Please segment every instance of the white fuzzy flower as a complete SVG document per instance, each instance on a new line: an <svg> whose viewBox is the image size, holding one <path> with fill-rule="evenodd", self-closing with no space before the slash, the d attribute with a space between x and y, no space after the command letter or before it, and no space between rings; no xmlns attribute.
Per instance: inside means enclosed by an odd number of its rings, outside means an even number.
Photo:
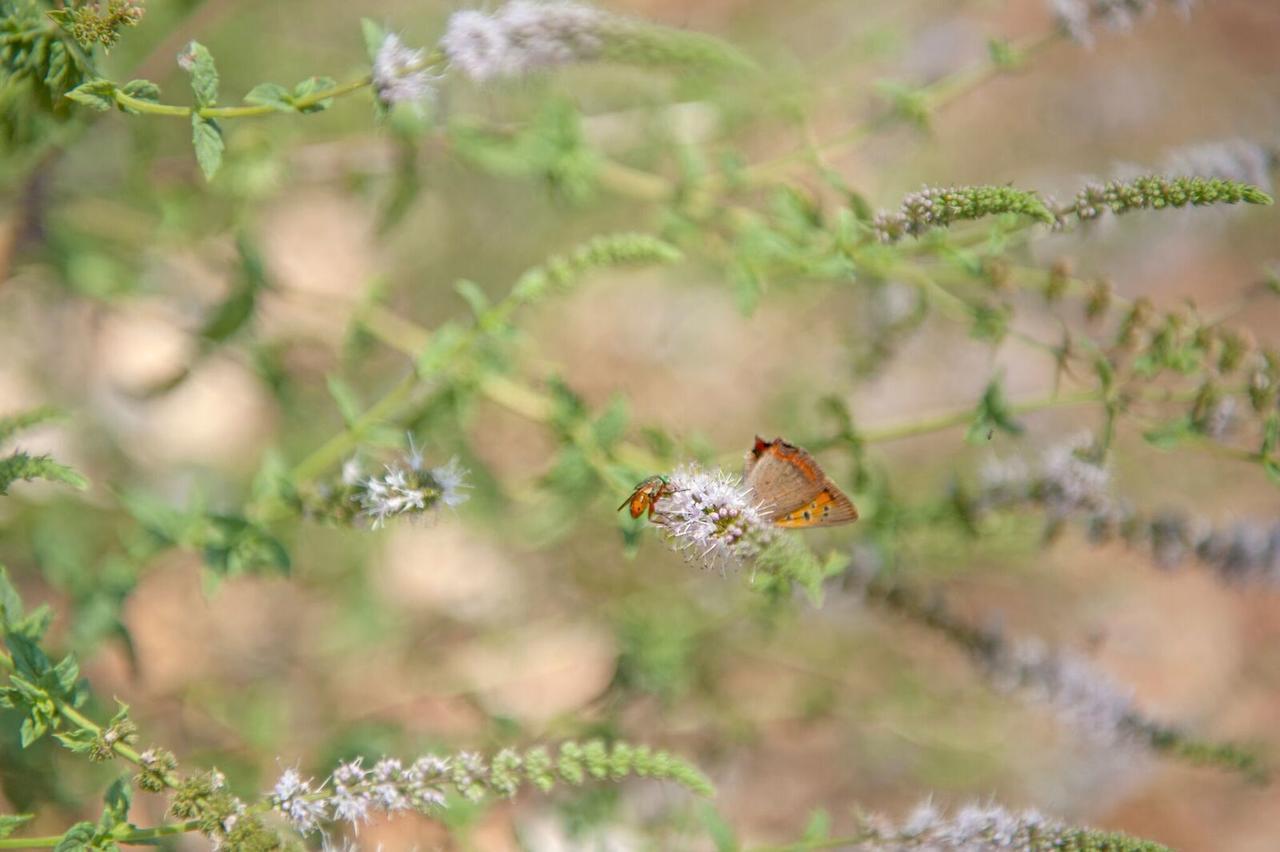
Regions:
<svg viewBox="0 0 1280 852"><path fill-rule="evenodd" d="M1100 23L1112 31L1129 32L1138 20L1154 13L1158 4L1156 0L1047 0L1050 10L1065 34L1085 46L1092 46L1093 36L1090 28L1093 23ZM1169 0L1169 4L1185 17L1189 15L1195 0Z"/></svg>
<svg viewBox="0 0 1280 852"><path fill-rule="evenodd" d="M448 507L455 507L468 500L469 496L460 490L470 487L465 481L466 469L462 467L458 459L454 456L447 464L432 469L431 474L441 491L441 499Z"/></svg>
<svg viewBox="0 0 1280 852"><path fill-rule="evenodd" d="M422 514L442 504L453 508L469 499L462 489L469 487L465 481L466 472L455 457L446 464L429 470L425 468L422 453L411 444L411 452L405 460L386 465L382 476L368 477L356 484L352 498L360 505L360 514L369 519L374 530L383 527L388 519L404 514Z"/></svg>
<svg viewBox="0 0 1280 852"><path fill-rule="evenodd" d="M1110 470L1104 465L1088 457L1094 446L1093 436L1085 432L1046 450L1041 459L1041 475L1046 492L1045 500L1055 514L1064 515L1076 509L1097 509L1107 505Z"/></svg>
<svg viewBox="0 0 1280 852"><path fill-rule="evenodd" d="M368 820L368 814L371 802L370 793L361 788L367 774L361 766L361 761L358 757L355 761L338 765L331 777L333 788L332 799L333 816L334 820L349 822L354 825Z"/></svg>
<svg viewBox="0 0 1280 852"><path fill-rule="evenodd" d="M591 7L566 0L514 0L491 14L470 10L459 11L450 17L441 45L451 64L473 80L482 83L501 78L517 77L550 67L596 58L603 48L605 32L615 18Z"/></svg>
<svg viewBox="0 0 1280 852"><path fill-rule="evenodd" d="M387 106L404 103L418 103L428 98L433 92L433 76L424 68L425 56L424 50L407 48L396 34L386 34L375 56L372 71L373 86L380 101Z"/></svg>
<svg viewBox="0 0 1280 852"><path fill-rule="evenodd" d="M864 817L864 835L854 847L862 852L905 852L912 849L921 852L988 852L1066 848L1080 843L1082 830L1049 818L1034 810L1012 812L996 804L969 804L958 809L949 817L927 800L917 807L903 824L897 826L883 817Z"/></svg>
<svg viewBox="0 0 1280 852"><path fill-rule="evenodd" d="M705 471L692 465L676 471L670 478L669 486L655 502L654 521L665 528L673 546L701 562L704 566L722 571L741 566L756 557L776 534L774 528L764 517L760 501L738 476L721 471Z"/></svg>
<svg viewBox="0 0 1280 852"><path fill-rule="evenodd" d="M1131 690L1118 684L1082 657L1067 651L1050 647L1037 638L995 642L980 657L994 686L1007 692L1020 691L1049 706L1065 722L1085 734L1107 744L1122 743L1130 732L1129 722L1136 714Z"/></svg>
<svg viewBox="0 0 1280 852"><path fill-rule="evenodd" d="M449 19L446 31L441 40L441 46L452 65L477 82L484 82L511 74L509 59L510 48L505 27L496 17L478 11L465 10L454 13Z"/></svg>
<svg viewBox="0 0 1280 852"><path fill-rule="evenodd" d="M285 816L300 833L307 834L317 829L321 823L328 818L327 803L323 797L317 796L311 787L311 781L303 779L297 769L291 767L283 773L273 789L271 800L273 808Z"/></svg>

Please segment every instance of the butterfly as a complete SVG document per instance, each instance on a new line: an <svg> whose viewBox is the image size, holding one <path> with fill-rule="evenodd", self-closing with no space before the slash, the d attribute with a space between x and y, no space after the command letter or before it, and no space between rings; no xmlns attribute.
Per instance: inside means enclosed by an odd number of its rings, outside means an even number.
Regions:
<svg viewBox="0 0 1280 852"><path fill-rule="evenodd" d="M858 512L850 499L826 475L808 452L777 437L770 443L757 436L753 447L746 455L743 477L745 483L764 504L762 514L775 525L784 528L799 528L840 525L858 520Z"/></svg>
<svg viewBox="0 0 1280 852"><path fill-rule="evenodd" d="M632 518L638 518L647 511L649 519L652 521L657 502L673 492L669 477L662 475L655 475L647 478L638 483L632 494L618 507L618 511L629 506L629 511Z"/></svg>

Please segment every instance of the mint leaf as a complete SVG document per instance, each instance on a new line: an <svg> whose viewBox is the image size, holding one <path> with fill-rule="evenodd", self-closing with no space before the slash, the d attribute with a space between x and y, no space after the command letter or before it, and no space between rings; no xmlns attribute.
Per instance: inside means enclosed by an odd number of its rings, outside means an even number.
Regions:
<svg viewBox="0 0 1280 852"><path fill-rule="evenodd" d="M191 83L198 107L203 108L215 105L218 97L219 78L213 58L207 48L198 42L192 41L179 59L179 65L191 74Z"/></svg>
<svg viewBox="0 0 1280 852"><path fill-rule="evenodd" d="M100 78L86 82L68 92L65 97L98 111L109 111L115 103L114 94L117 88L112 81Z"/></svg>
<svg viewBox="0 0 1280 852"><path fill-rule="evenodd" d="M289 92L286 88L278 84L269 82L259 84L249 91L244 98L245 102L254 105L269 107L277 111L290 112L294 111Z"/></svg>
<svg viewBox="0 0 1280 852"><path fill-rule="evenodd" d="M194 112L192 116L193 136L193 143L197 160L206 180L211 180L220 168L222 161L222 155L225 146L220 126L212 119L204 118Z"/></svg>

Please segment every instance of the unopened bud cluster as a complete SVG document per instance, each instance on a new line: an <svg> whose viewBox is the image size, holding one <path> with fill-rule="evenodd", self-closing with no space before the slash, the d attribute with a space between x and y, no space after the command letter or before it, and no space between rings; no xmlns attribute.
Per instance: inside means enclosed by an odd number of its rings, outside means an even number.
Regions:
<svg viewBox="0 0 1280 852"><path fill-rule="evenodd" d="M884 212L878 215L872 224L877 239L884 243L894 243L907 236L919 236L934 228L948 226L958 221L973 220L989 216L1009 213L1025 215L1044 222L1053 222L1053 216L1040 197L1034 193L1001 186L967 186L942 188L926 186L904 198L898 211L892 213Z"/></svg>
<svg viewBox="0 0 1280 852"><path fill-rule="evenodd" d="M1077 194L1073 211L1080 220L1096 219L1109 209L1113 214L1121 215L1136 210L1174 208L1236 203L1271 204L1271 198L1257 187L1239 181L1219 178L1185 177L1172 178L1158 175L1150 175L1130 180L1114 180L1103 184L1093 183L1084 188Z"/></svg>

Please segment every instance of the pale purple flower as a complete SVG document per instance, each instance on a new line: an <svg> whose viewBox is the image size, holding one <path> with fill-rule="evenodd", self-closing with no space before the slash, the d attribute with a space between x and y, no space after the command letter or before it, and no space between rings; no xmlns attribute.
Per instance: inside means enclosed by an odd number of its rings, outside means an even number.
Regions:
<svg viewBox="0 0 1280 852"><path fill-rule="evenodd" d="M372 69L373 87L380 101L387 106L405 103L418 103L428 98L433 92L434 79L424 66L425 54L424 50L407 48L396 34L386 34L375 56Z"/></svg>
<svg viewBox="0 0 1280 852"><path fill-rule="evenodd" d="M1030 850L1065 848L1080 842L1081 830L1047 817L1033 809L1014 812L996 804L970 804L957 809L949 816L929 801L919 804L899 826L882 817L871 816L863 819L863 837L849 848L863 852L906 852L913 849L923 852L1026 852Z"/></svg>
<svg viewBox="0 0 1280 852"><path fill-rule="evenodd" d="M270 797L273 808L287 818L296 830L303 834L308 834L317 829L321 823L328 819L327 800L311 787L311 781L303 779L296 768L291 768L284 771L276 784Z"/></svg>
<svg viewBox="0 0 1280 852"><path fill-rule="evenodd" d="M754 559L774 537L775 530L764 515L762 502L737 475L718 470L706 471L694 466L687 466L676 471L670 478L669 486L655 503L654 521L664 528L673 547L709 568L714 568L723 572L729 568L738 568Z"/></svg>
<svg viewBox="0 0 1280 852"><path fill-rule="evenodd" d="M466 472L455 457L444 465L427 470L421 452L411 444L410 454L403 460L386 465L382 476L371 476L356 482L351 499L360 505L360 514L369 519L374 530L381 527L391 518L403 515L423 514L441 505L455 507L469 499L462 489L469 487L465 482ZM344 467L344 479L349 472Z"/></svg>
<svg viewBox="0 0 1280 852"><path fill-rule="evenodd" d="M468 500L469 496L460 490L471 487L465 482L466 469L462 467L458 459L454 456L447 464L432 469L431 474L440 488L442 501L446 506L455 507Z"/></svg>
<svg viewBox="0 0 1280 852"><path fill-rule="evenodd" d="M474 81L482 83L502 78L517 77L555 66L596 58L602 49L607 28L616 20L612 16L586 5L565 0L513 0L491 14L467 9L451 15L440 45L452 65Z"/></svg>
<svg viewBox="0 0 1280 852"><path fill-rule="evenodd" d="M1095 446L1093 437L1086 431L1046 450L1042 456L1040 470L1045 502L1054 516L1063 516L1080 509L1098 509L1107 506L1110 472L1104 463L1094 458Z"/></svg>
<svg viewBox="0 0 1280 852"><path fill-rule="evenodd" d="M1063 32L1084 46L1092 46L1094 40L1091 26L1099 23L1114 32L1129 32L1138 20L1153 15L1158 5L1157 0L1047 0L1050 10ZM1195 0L1168 0L1169 4L1185 17L1189 15Z"/></svg>

